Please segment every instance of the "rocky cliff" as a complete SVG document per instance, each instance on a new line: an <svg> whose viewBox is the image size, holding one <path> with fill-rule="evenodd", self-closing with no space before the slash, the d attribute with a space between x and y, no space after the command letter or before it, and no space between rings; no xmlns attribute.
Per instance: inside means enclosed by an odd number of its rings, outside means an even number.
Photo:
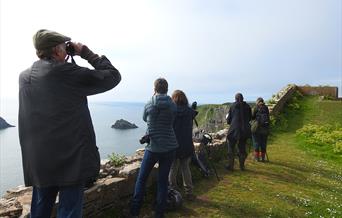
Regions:
<svg viewBox="0 0 342 218"><path fill-rule="evenodd" d="M15 126L8 124L1 116L0 118L0 129L4 129L9 127L13 127Z"/></svg>
<svg viewBox="0 0 342 218"><path fill-rule="evenodd" d="M125 120L121 119L119 120L118 120L110 127L117 129L129 129L138 128L138 126L137 126L133 123L131 123Z"/></svg>

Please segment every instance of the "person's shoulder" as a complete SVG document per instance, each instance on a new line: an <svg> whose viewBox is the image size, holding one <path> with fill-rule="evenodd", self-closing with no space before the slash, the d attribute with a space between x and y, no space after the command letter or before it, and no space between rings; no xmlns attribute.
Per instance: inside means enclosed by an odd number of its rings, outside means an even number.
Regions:
<svg viewBox="0 0 342 218"><path fill-rule="evenodd" d="M75 64L67 62L62 63L60 62L53 62L52 65L53 70L61 72L72 73L73 73L82 68L82 67L79 66Z"/></svg>
<svg viewBox="0 0 342 218"><path fill-rule="evenodd" d="M29 82L30 75L31 69L31 67L30 67L26 69L19 74L19 84L21 85L25 83Z"/></svg>
<svg viewBox="0 0 342 218"><path fill-rule="evenodd" d="M151 98L149 99L148 99L145 105L145 107L148 106L152 105L152 98Z"/></svg>
<svg viewBox="0 0 342 218"><path fill-rule="evenodd" d="M249 107L251 106L245 101L243 101L243 104Z"/></svg>

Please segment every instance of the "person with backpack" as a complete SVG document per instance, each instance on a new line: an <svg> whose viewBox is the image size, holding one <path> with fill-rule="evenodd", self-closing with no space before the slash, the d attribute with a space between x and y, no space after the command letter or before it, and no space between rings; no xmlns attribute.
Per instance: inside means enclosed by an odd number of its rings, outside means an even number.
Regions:
<svg viewBox="0 0 342 218"><path fill-rule="evenodd" d="M256 102L256 106L253 109L252 114L252 118L256 123L256 127L254 131L252 127L252 136L254 147L254 158L256 161L260 161L265 162L266 149L267 145L267 139L269 132L270 120L268 107L265 104L263 98L259 97Z"/></svg>
<svg viewBox="0 0 342 218"><path fill-rule="evenodd" d="M247 139L251 137L251 129L250 125L251 115L251 109L249 105L243 100L243 96L240 92L235 95L235 102L231 106L228 113L227 118L227 124L230 125L229 128L227 137L228 145L228 164L226 167L227 170L233 171L234 167L235 144L238 144L238 153L240 169L243 170L245 169L244 163L247 156L246 147L246 143Z"/></svg>
<svg viewBox="0 0 342 218"><path fill-rule="evenodd" d="M174 189L179 190L177 183L177 178L179 167L182 174L184 190L185 190L185 199L192 201L196 198L193 194L193 189L191 173L190 168L190 164L192 157L194 153L194 146L192 138L192 133L193 121L196 115L197 115L196 111L192 109L189 105L188 100L184 92L180 90L175 90L172 95L172 100L177 106L177 114L173 126L179 146L176 152L176 159L173 161L169 175L169 184L170 188Z"/></svg>

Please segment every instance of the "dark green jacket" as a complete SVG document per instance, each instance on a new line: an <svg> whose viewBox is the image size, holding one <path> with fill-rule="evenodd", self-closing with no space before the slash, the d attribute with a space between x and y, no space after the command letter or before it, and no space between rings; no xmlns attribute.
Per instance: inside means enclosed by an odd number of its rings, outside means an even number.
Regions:
<svg viewBox="0 0 342 218"><path fill-rule="evenodd" d="M107 91L116 86L121 81L121 76L117 69L113 67L109 60L105 56L100 57L96 56L90 63L96 70L93 70L70 63L59 63L53 60L43 59L36 62L28 69L20 74L19 83L19 136L22 153L22 157L25 185L38 187L59 186L78 184L94 179L99 174L100 159L91 118L88 107L87 96Z"/></svg>

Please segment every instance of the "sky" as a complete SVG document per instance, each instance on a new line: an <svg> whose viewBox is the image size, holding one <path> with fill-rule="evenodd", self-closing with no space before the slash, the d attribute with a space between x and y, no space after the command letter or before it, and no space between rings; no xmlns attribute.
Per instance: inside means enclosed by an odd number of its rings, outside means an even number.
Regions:
<svg viewBox="0 0 342 218"><path fill-rule="evenodd" d="M260 96L268 99L286 85L290 83L301 85L324 85L337 86L341 97L342 81L342 0L336 0L195 0L124 0L120 1L112 0L96 1L92 0L68 1L32 0L0 0L0 99L17 98L18 92L18 77L21 72L31 66L37 59L32 41L33 34L40 29L50 29L71 37L72 41L84 43L94 52L106 56L121 73L122 81L117 87L105 93L90 97L90 101L146 102L153 93L153 81L161 76L169 81L169 94L176 89L181 89L186 93L190 101L196 101L200 103L222 103L233 100L235 93L240 92L244 94L246 100L253 101ZM87 62L77 57L77 64L91 68Z"/></svg>

